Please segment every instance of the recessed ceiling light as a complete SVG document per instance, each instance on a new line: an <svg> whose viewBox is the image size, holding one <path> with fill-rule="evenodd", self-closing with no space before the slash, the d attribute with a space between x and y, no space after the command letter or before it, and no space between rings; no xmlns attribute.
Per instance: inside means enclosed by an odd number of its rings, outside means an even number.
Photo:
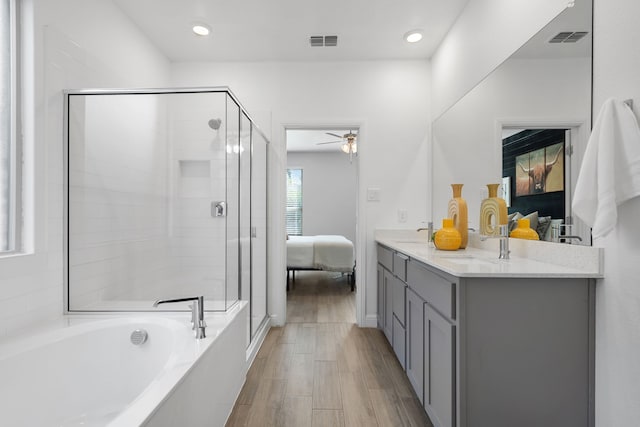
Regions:
<svg viewBox="0 0 640 427"><path fill-rule="evenodd" d="M410 43L414 43L419 41L423 38L423 34L421 30L413 30L408 32L404 35L404 39L408 42Z"/></svg>
<svg viewBox="0 0 640 427"><path fill-rule="evenodd" d="M201 36L207 36L209 35L211 30L209 26L203 23L194 23L192 26L192 30L196 35Z"/></svg>

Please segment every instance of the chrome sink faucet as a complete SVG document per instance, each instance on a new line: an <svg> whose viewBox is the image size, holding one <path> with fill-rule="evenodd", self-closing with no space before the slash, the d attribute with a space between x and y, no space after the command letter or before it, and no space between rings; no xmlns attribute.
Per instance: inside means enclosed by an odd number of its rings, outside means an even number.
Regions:
<svg viewBox="0 0 640 427"><path fill-rule="evenodd" d="M433 228L433 222L428 222L428 226L425 228L426 227L421 227L416 230L417 232L424 231L426 230L428 235L427 238L428 243L432 242Z"/></svg>
<svg viewBox="0 0 640 427"><path fill-rule="evenodd" d="M162 299L154 302L153 307L156 307L161 304L193 301L193 303L190 307L192 310L192 322L193 326L192 329L195 330L195 339L201 339L206 337L205 331L206 325L204 318L204 296L197 296L195 297L190 297L171 299Z"/></svg>
<svg viewBox="0 0 640 427"><path fill-rule="evenodd" d="M509 248L509 226L506 224L499 226L500 234L497 236L490 236L484 235L480 236L480 240L484 241L490 238L500 238L500 246L499 259L508 260L510 251Z"/></svg>
<svg viewBox="0 0 640 427"><path fill-rule="evenodd" d="M577 235L561 234L563 228L565 230L565 234L572 226L572 224L552 224L551 237L551 241L556 242L560 242L561 239L566 242L574 239L582 242L582 237Z"/></svg>

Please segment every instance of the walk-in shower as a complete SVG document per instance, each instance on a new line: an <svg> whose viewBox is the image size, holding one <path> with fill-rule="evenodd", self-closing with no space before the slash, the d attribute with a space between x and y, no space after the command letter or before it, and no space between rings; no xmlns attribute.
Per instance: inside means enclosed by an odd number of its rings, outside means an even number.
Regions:
<svg viewBox="0 0 640 427"><path fill-rule="evenodd" d="M114 311L153 311L152 302L161 298L205 295L205 310L224 311L241 299L250 301L252 336L266 318L266 139L228 88L129 90L77 90L65 92L66 147L65 196L66 310L71 312Z"/></svg>

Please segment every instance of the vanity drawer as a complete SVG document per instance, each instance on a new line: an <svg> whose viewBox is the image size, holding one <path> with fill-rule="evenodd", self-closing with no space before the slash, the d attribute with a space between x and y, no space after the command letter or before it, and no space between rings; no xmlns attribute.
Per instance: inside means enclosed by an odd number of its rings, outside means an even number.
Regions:
<svg viewBox="0 0 640 427"><path fill-rule="evenodd" d="M378 244L377 249L377 259L378 263L382 265L391 272L393 269L393 252L392 250Z"/></svg>
<svg viewBox="0 0 640 427"><path fill-rule="evenodd" d="M393 254L393 273L399 278L403 281L407 281L406 274L407 270L406 270L409 257L401 253L395 252Z"/></svg>
<svg viewBox="0 0 640 427"><path fill-rule="evenodd" d="M456 282L439 275L432 271L422 264L413 260L408 262L407 267L407 283L412 290L432 306L444 316L452 319L456 319Z"/></svg>

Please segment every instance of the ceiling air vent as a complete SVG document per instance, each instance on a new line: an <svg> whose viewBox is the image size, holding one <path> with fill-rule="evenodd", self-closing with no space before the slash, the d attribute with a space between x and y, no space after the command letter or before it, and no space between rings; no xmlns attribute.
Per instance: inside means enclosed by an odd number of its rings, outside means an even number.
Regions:
<svg viewBox="0 0 640 427"><path fill-rule="evenodd" d="M310 45L313 47L320 47L324 46L324 40L323 36L311 36L309 40L310 40Z"/></svg>
<svg viewBox="0 0 640 427"><path fill-rule="evenodd" d="M309 40L312 47L333 47L337 46L337 41L338 37L335 35L329 35L327 36L310 36Z"/></svg>
<svg viewBox="0 0 640 427"><path fill-rule="evenodd" d="M589 33L587 32L560 32L549 41L549 43L574 43L578 41L584 37Z"/></svg>
<svg viewBox="0 0 640 427"><path fill-rule="evenodd" d="M325 36L324 39L324 45L327 47L333 47L337 46L338 37L336 35L332 35L330 36Z"/></svg>

